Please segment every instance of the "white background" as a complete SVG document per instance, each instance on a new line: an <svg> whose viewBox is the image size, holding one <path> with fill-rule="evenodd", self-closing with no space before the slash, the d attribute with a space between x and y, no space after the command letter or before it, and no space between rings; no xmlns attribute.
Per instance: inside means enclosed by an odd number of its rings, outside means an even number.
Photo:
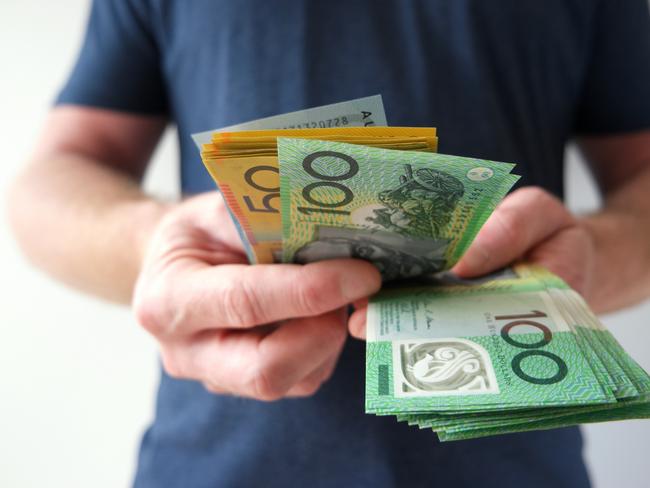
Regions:
<svg viewBox="0 0 650 488"><path fill-rule="evenodd" d="M106 304L64 288L32 269L19 254L4 222L0 221L0 454L0 487L75 487L112 488L130 485L139 438L153 414L157 374L157 361L154 342L139 329L126 308ZM60 0L53 2L30 0L1 0L0 5L0 191L3 202L7 184L29 154L51 100L65 78L76 55L88 9L88 0ZM585 453L596 488L620 487L639 488L650 486L647 473L650 421L626 421L585 427L587 447ZM627 350L650 371L650 303L603 319ZM157 154L146 183L149 191L168 196L176 193L177 163L176 141L170 131ZM598 201L589 177L571 152L569 168L569 205L580 212L594 208Z"/></svg>

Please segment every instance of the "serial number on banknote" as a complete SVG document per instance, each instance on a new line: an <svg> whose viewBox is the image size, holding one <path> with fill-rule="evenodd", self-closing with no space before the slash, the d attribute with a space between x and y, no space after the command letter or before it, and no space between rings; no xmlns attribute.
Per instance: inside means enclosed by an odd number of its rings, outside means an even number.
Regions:
<svg viewBox="0 0 650 488"><path fill-rule="evenodd" d="M299 124L285 126L283 129L290 129L313 128L323 128L334 127L347 126L350 124L350 120L346 117L338 117L330 119L315 121L311 121Z"/></svg>
<svg viewBox="0 0 650 488"><path fill-rule="evenodd" d="M376 123L371 119L372 113L364 111L358 114L314 121L310 121L298 124L288 125L281 128L284 129L299 129L320 128L324 128L348 126L353 123L361 121L364 126L372 126Z"/></svg>

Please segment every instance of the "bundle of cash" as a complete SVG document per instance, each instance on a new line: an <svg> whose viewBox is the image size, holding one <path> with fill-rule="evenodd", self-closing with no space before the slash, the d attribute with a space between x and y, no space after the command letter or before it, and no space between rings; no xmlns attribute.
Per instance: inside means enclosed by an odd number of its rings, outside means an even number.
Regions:
<svg viewBox="0 0 650 488"><path fill-rule="evenodd" d="M511 173L515 164L439 154L436 128L386 127L380 97L369 97L194 135L205 165L223 195L252 263L292 262L301 263L344 257L368 260L380 270L385 286L370 301L367 320L366 413L396 416L399 421L434 430L443 441L610 420L650 417L650 377L634 362L598 320L581 297L556 276L539 267L522 264L478 280L461 280L448 272L468 248L482 225L520 177Z"/></svg>
<svg viewBox="0 0 650 488"><path fill-rule="evenodd" d="M398 420L436 431L441 441L456 440L523 431L554 428L582 423L650 417L650 377L625 351L591 311L583 299L560 279L543 268L522 264L480 280L464 281L449 274L442 274L421 283L394 286L384 289L371 299L367 316L366 412L380 415L396 415Z"/></svg>
<svg viewBox="0 0 650 488"><path fill-rule="evenodd" d="M191 135L208 170L227 201L230 214L237 228L250 262L258 264L280 262L282 253L281 219L277 201L279 197L279 172L274 139L271 132L266 133L265 148L273 150L258 154L255 160L240 152L238 157L221 158L225 151L236 148L239 141L237 133L245 132L249 136L255 131L265 131L283 130L286 135L296 134L296 129L328 129L330 137L342 129L375 127L387 125L382 99L380 95L367 97L259 119L219 129L210 130ZM234 141L228 145L228 137L222 134L233 134ZM253 150L262 148L248 141ZM221 159L229 159L228 164L220 164ZM435 131L428 133L430 137L435 137Z"/></svg>
<svg viewBox="0 0 650 488"><path fill-rule="evenodd" d="M347 127L342 128L308 129L292 129L215 133L211 143L202 145L202 158L208 170L218 185L243 235L252 263L268 263L280 261L282 248L282 220L278 203L280 199L280 166L278 158L278 139L289 137L300 137L304 139L318 139L317 145L327 140L345 141L357 145L429 152L436 150L437 144L436 132L433 128Z"/></svg>

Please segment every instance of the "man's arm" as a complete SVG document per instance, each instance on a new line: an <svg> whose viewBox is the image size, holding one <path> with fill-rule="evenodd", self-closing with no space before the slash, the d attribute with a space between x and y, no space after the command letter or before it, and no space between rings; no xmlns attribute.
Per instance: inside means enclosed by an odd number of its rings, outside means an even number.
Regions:
<svg viewBox="0 0 650 488"><path fill-rule="evenodd" d="M594 308L601 312L612 311L638 302L650 296L650 130L630 134L601 137L584 137L579 140L579 144L596 177L604 197L604 209L581 220L592 236L595 247L591 292L589 298Z"/></svg>
<svg viewBox="0 0 650 488"><path fill-rule="evenodd" d="M16 236L23 250L33 263L67 284L110 300L126 303L130 301L148 237L167 207L145 196L139 187L146 165L166 123L165 118L129 114L112 111L74 106L62 106L52 110L30 161L15 181L9 195L9 217Z"/></svg>

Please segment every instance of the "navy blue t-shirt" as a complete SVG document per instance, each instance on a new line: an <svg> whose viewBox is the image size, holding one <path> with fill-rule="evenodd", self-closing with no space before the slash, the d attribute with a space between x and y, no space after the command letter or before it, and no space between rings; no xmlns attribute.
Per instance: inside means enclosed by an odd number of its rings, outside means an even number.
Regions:
<svg viewBox="0 0 650 488"><path fill-rule="evenodd" d="M557 0L537 1L505 0L358 0L97 0L93 6L87 34L78 62L56 103L86 105L142 114L165 115L177 125L181 151L181 183L184 194L214 189L190 137L191 133L291 111L380 93L391 125L438 127L442 153L516 162L522 185L540 185L561 197L563 185L563 150L574 134L606 134L650 128L650 22L646 0ZM511 487L587 487L588 481L581 455L581 437L576 428L440 444L430 431L414 429L393 419L364 415L364 343L349 339L332 379L313 397L267 403L210 394L199 384L162 375L155 421L142 440L136 487L345 486L394 487L398 486Z"/></svg>

